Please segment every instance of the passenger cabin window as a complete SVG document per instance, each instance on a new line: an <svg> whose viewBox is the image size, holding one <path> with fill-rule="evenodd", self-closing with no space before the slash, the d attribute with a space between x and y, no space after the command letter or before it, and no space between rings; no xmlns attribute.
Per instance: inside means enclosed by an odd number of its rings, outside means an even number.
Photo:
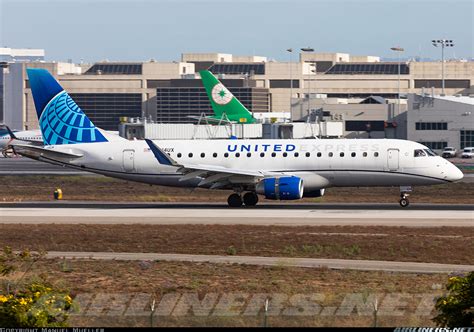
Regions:
<svg viewBox="0 0 474 332"><path fill-rule="evenodd" d="M181 158L182 154L180 153L178 153L177 156L179 158Z"/></svg>
<svg viewBox="0 0 474 332"><path fill-rule="evenodd" d="M276 157L276 153L274 151L271 155L272 157Z"/></svg>
<svg viewBox="0 0 474 332"><path fill-rule="evenodd" d="M294 157L298 157L299 155L298 151L297 153L296 151L294 154Z"/></svg>
<svg viewBox="0 0 474 332"><path fill-rule="evenodd" d="M344 157L344 152L340 152L340 157Z"/></svg>
<svg viewBox="0 0 474 332"><path fill-rule="evenodd" d="M283 157L287 157L287 152L284 152L283 155Z"/></svg>
<svg viewBox="0 0 474 332"><path fill-rule="evenodd" d="M247 153L247 157L251 157L251 153L249 153L251 152Z"/></svg>
<svg viewBox="0 0 474 332"><path fill-rule="evenodd" d="M240 153L238 151L235 155L235 157L238 157L236 158L240 157Z"/></svg>
<svg viewBox="0 0 474 332"><path fill-rule="evenodd" d="M193 156L193 153L189 153L188 156L190 158L194 157Z"/></svg>
<svg viewBox="0 0 474 332"><path fill-rule="evenodd" d="M367 157L368 156L367 152L363 152L363 157Z"/></svg>
<svg viewBox="0 0 474 332"><path fill-rule="evenodd" d="M421 149L416 149L414 152L414 157L422 157L426 156L426 153Z"/></svg>
<svg viewBox="0 0 474 332"><path fill-rule="evenodd" d="M328 156L331 157L333 157L333 153L331 152L329 152Z"/></svg>
<svg viewBox="0 0 474 332"><path fill-rule="evenodd" d="M379 153L378 152L374 152L374 157L378 157L379 155Z"/></svg>
<svg viewBox="0 0 474 332"><path fill-rule="evenodd" d="M205 157L205 153L201 153L200 155L202 159L203 158Z"/></svg>
<svg viewBox="0 0 474 332"><path fill-rule="evenodd" d="M310 152L306 152L305 156L308 157L310 157Z"/></svg>
<svg viewBox="0 0 474 332"><path fill-rule="evenodd" d="M261 152L260 155L260 157L264 157L265 155L265 153Z"/></svg>
<svg viewBox="0 0 474 332"><path fill-rule="evenodd" d="M225 152L227 153L224 153L224 157L227 158L228 158L229 154L230 153Z"/></svg>
<svg viewBox="0 0 474 332"><path fill-rule="evenodd" d="M320 153L319 151L317 154L317 157L321 157L322 155L321 151Z"/></svg>
<svg viewBox="0 0 474 332"><path fill-rule="evenodd" d="M354 152L352 152L351 155L352 157L356 157L356 153Z"/></svg>
<svg viewBox="0 0 474 332"><path fill-rule="evenodd" d="M213 153L213 157L215 158L219 155L217 153Z"/></svg>

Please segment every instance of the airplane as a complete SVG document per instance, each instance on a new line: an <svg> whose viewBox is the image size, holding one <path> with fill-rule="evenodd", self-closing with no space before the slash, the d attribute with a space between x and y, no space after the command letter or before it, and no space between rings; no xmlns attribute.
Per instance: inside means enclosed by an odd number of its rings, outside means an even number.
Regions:
<svg viewBox="0 0 474 332"><path fill-rule="evenodd" d="M168 186L233 190L226 201L230 207L253 206L258 203L259 195L271 200L296 200L306 197L322 197L326 188L340 187L400 186L400 204L403 208L409 205L408 196L412 186L443 184L457 181L463 178L463 173L453 164L437 155L424 145L410 141L394 139L289 139L161 140L129 141L118 136L111 135L95 126L47 70L27 68L27 70L44 142L44 146L33 146L13 139L9 144L19 154L38 160L126 180Z"/></svg>
<svg viewBox="0 0 474 332"><path fill-rule="evenodd" d="M199 72L204 86L214 112L213 116L200 117L191 115L187 117L211 124L221 125L233 123L255 123L256 121L252 114L210 71L204 70ZM40 130L19 131L15 132L15 139L32 142L43 142L42 134ZM7 145L13 137L10 133L9 129L6 125L9 133L0 131L0 150L5 157L11 157L11 152L6 149ZM118 132L108 131L109 133L118 134Z"/></svg>
<svg viewBox="0 0 474 332"><path fill-rule="evenodd" d="M187 117L202 121L204 121L210 124L217 124L219 125L233 123L255 123L256 121L252 114L211 72L207 70L199 71L200 76L215 115L202 117L194 116L191 115Z"/></svg>
<svg viewBox="0 0 474 332"><path fill-rule="evenodd" d="M11 157L12 151L7 148L10 142L14 139L23 141L27 142L31 142L31 144L37 144L42 145L43 143L42 135L40 130L35 130L19 131L15 132L10 130L9 126L5 126L4 125L5 129L0 129L0 150L4 157Z"/></svg>

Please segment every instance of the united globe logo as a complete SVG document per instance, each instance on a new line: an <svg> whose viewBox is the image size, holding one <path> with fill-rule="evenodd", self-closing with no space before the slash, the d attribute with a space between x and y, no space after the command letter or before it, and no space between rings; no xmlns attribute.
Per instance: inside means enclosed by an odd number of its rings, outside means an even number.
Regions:
<svg viewBox="0 0 474 332"><path fill-rule="evenodd" d="M228 89L221 84L216 84L213 88L211 93L213 101L220 105L225 105L229 103L232 99L232 95Z"/></svg>

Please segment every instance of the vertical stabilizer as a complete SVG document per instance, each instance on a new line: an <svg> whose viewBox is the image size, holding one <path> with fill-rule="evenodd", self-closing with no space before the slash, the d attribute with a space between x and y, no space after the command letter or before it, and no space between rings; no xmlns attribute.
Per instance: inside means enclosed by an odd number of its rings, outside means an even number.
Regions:
<svg viewBox="0 0 474 332"><path fill-rule="evenodd" d="M108 141L101 132L89 119L74 101L47 70L27 68L27 72L43 139L45 145L86 143L107 142Z"/></svg>
<svg viewBox="0 0 474 332"><path fill-rule="evenodd" d="M205 70L199 72L215 115L214 118L219 119L225 114L229 120L238 122L251 123L256 122L252 115L244 105L209 71Z"/></svg>

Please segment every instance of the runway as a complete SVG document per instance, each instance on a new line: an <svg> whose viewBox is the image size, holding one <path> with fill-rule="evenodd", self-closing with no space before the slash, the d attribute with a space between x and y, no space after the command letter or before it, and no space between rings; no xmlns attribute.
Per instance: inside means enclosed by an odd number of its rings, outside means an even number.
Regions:
<svg viewBox="0 0 474 332"><path fill-rule="evenodd" d="M151 261L165 261L203 263L226 264L240 264L264 266L294 267L317 268L342 269L354 270L396 272L415 273L440 273L463 272L474 271L474 265L461 265L429 263L365 260L326 259L275 257L247 256L194 255L186 254L132 253L96 252L56 252L52 251L47 253L46 258L86 259L101 260L121 260L128 261L132 260Z"/></svg>
<svg viewBox="0 0 474 332"><path fill-rule="evenodd" d="M0 158L0 175L88 175L93 174L88 172L78 171L74 169L54 165L46 163L23 157L17 158Z"/></svg>
<svg viewBox="0 0 474 332"><path fill-rule="evenodd" d="M262 205L255 208L241 208L233 209L220 204L124 203L53 202L42 203L0 203L0 223L11 224L23 223L28 224L47 224L51 223L66 224L152 224L159 225L176 224L267 225L298 226L328 226L345 225L378 226L433 227L449 226L464 227L474 227L474 205L442 205L422 204L404 209L395 204L272 204Z"/></svg>

